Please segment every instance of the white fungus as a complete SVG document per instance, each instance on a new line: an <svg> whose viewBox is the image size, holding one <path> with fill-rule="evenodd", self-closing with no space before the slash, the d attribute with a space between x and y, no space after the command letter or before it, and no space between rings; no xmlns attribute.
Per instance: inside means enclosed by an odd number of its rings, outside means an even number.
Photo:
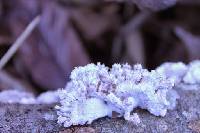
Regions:
<svg viewBox="0 0 200 133"><path fill-rule="evenodd" d="M114 64L111 69L101 64L89 64L83 67L78 67L73 70L70 77L71 81L67 83L66 87L57 91L48 91L39 95L38 97L34 97L31 93L18 91L19 90L8 90L0 92L0 102L9 103L32 104L43 104L60 103L56 106L58 117L58 123L62 124L66 127L73 125L78 125L89 124L93 121L104 116L115 117L122 117L126 120L138 125L141 121L137 113L134 113L134 109L139 108L145 109L154 115L159 116L165 116L168 109L173 109L176 105L176 101L179 97L175 90L173 89L174 85L179 85L183 83L186 85L196 85L200 84L200 61L196 60L187 65L181 62L175 63L164 63L155 70L149 71L147 69L143 69L141 65L137 65L131 66L127 64L122 65L118 64ZM51 116L46 115L45 118L52 119Z"/></svg>
<svg viewBox="0 0 200 133"><path fill-rule="evenodd" d="M5 103L12 103L29 104L48 104L57 103L59 100L58 92L56 91L49 91L42 93L37 97L36 97L31 93L19 90L5 90L1 92L0 93L0 102Z"/></svg>
<svg viewBox="0 0 200 133"><path fill-rule="evenodd" d="M175 84L177 84L181 82L186 73L188 69L188 68L184 63L180 62L175 63L169 62L165 63L163 63L163 64L156 68L156 71L162 74L163 75L164 75L168 78L169 78L175 82Z"/></svg>
<svg viewBox="0 0 200 133"><path fill-rule="evenodd" d="M178 83L182 82L186 84L194 85L196 84L200 84L200 60L196 60L191 62L190 61L189 65L185 65L185 64L181 62L175 63L170 62L162 64L161 66L157 67L156 71L161 74L166 76L168 78L175 82L175 84L180 84Z"/></svg>
<svg viewBox="0 0 200 133"><path fill-rule="evenodd" d="M48 104L57 103L59 100L58 92L56 91L46 91L48 92L44 92L39 95L36 99L36 102L40 104Z"/></svg>
<svg viewBox="0 0 200 133"><path fill-rule="evenodd" d="M45 120L49 121L52 120L50 121L55 120L57 119L56 115L48 112L44 114L43 117Z"/></svg>
<svg viewBox="0 0 200 133"><path fill-rule="evenodd" d="M198 60L196 60L192 62L188 65L188 70L186 74L183 79L184 83L191 84L200 84L200 61Z"/></svg>
<svg viewBox="0 0 200 133"><path fill-rule="evenodd" d="M18 90L4 90L6 91L2 91L0 94L0 102L5 103L13 103L28 104L32 104L36 102L34 97L33 94L32 94L28 92L22 92Z"/></svg>
<svg viewBox="0 0 200 133"><path fill-rule="evenodd" d="M143 109L147 109L151 113L157 116L165 116L167 109L171 109L175 106L176 100L178 97L174 90L171 90L175 83L171 80L168 80L165 76L155 71L150 72L146 69L143 69L141 65L135 65L132 67L127 64L122 65L118 64L114 64L111 69L102 65L98 63L97 65L93 64L88 64L87 66L75 68L71 74L71 81L67 85L65 89L59 90L60 104L59 106L56 106L58 116L58 123L62 124L66 127L73 125L77 125L90 124L94 120L101 117L108 116L112 117L113 113L115 112L119 114L118 117L123 116L127 120L132 122L136 124L140 123L139 116L135 113L131 113L134 109L138 107Z"/></svg>

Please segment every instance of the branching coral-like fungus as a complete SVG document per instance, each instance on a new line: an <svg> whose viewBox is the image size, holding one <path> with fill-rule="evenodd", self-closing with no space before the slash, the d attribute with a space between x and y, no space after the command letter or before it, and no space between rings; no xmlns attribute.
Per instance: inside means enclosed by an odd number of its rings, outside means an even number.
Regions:
<svg viewBox="0 0 200 133"><path fill-rule="evenodd" d="M172 80L177 84L180 84L178 83L182 82L186 84L200 84L200 60L196 60L191 62L187 65L185 65L185 64L181 62L175 63L170 62L166 63L163 64L156 69L157 72L161 74L166 76L166 77L171 79Z"/></svg>
<svg viewBox="0 0 200 133"><path fill-rule="evenodd" d="M169 78L175 82L175 84L177 84L181 82L186 73L188 69L188 66L181 62L174 63L172 62L166 62L168 63L164 63L156 69L156 71L163 75L164 75L168 78Z"/></svg>
<svg viewBox="0 0 200 133"><path fill-rule="evenodd" d="M192 62L188 65L188 70L184 78L183 79L184 82L188 84L200 84L200 61L198 60L196 60Z"/></svg>
<svg viewBox="0 0 200 133"><path fill-rule="evenodd" d="M119 117L123 116L127 120L132 122L136 124L140 123L139 116L135 113L131 113L134 109L138 107L143 109L147 109L151 113L157 116L165 116L167 109L174 108L177 97L178 97L176 93L172 88L174 86L174 82L168 79L163 75L154 70L150 72L146 69L143 69L141 65L135 65L132 67L127 64L122 65L118 64L114 64L111 69L102 65L98 63L97 65L93 64L89 64L83 67L78 67L73 70L71 74L71 81L67 85L65 89L59 91L60 105L55 107L59 110L57 112L58 116L58 123L63 123L66 128L72 125L77 125L90 124L94 120L106 116L112 116L117 113Z"/></svg>

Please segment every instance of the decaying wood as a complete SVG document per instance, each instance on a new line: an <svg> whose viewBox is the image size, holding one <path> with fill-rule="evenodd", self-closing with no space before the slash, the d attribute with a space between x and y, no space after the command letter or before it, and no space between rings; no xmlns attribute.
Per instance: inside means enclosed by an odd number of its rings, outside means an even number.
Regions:
<svg viewBox="0 0 200 133"><path fill-rule="evenodd" d="M57 118L55 109L54 108L55 105L30 105L8 104L0 104L0 132L8 133L13 132L19 132L21 133L26 132L30 132L34 133L38 132L42 133L51 132L70 133L74 132L81 133L88 132L92 133L96 132L111 133L115 132L116 133L122 133L127 132L125 133L132 132L130 133L139 132L148 132L159 133L168 132L172 133L188 132L186 133L198 132L200 131L198 126L200 119L200 105L199 103L200 99L199 94L200 96L200 90L183 90L177 87L178 92L180 96L180 98L176 107L174 110L170 110L165 117L157 117L144 110L139 109L135 111L139 113L141 119L141 123L137 126L124 120L123 118L115 118L111 119L106 117L107 118L102 118L95 121L90 125L82 126L78 126L67 128L62 127L62 126L57 124L56 119ZM187 88L192 86L183 86Z"/></svg>

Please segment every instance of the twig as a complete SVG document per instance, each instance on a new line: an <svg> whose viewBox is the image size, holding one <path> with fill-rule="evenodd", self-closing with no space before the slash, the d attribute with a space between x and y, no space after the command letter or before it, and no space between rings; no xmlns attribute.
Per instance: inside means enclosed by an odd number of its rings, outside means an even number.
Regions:
<svg viewBox="0 0 200 133"><path fill-rule="evenodd" d="M142 12L138 14L131 19L127 24L123 26L121 30L120 29L121 34L125 34L126 35L135 30L140 28L140 27L145 21L146 20L151 16L151 13L147 12Z"/></svg>
<svg viewBox="0 0 200 133"><path fill-rule="evenodd" d="M187 51L188 51L189 59L192 60L199 59L200 41L200 37L198 36L196 36L192 34L184 29L178 26L176 27L175 27L174 31L177 37L182 41L185 46Z"/></svg>
<svg viewBox="0 0 200 133"><path fill-rule="evenodd" d="M16 52L18 49L23 43L31 33L35 27L39 24L40 20L40 16L36 16L38 17L35 17L32 21L27 27L25 30L19 37L15 42L10 48L7 52L2 58L0 61L0 70L2 70L2 69L10 59Z"/></svg>

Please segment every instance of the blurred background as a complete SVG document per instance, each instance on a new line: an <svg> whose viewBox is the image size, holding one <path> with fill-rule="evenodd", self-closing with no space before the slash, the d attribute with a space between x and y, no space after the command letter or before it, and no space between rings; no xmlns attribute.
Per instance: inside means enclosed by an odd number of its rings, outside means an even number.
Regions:
<svg viewBox="0 0 200 133"><path fill-rule="evenodd" d="M164 62L173 61L182 61L186 63L192 60L200 58L200 0L0 0L0 57L2 57L25 29L30 22L37 16L41 16L40 22L34 30L23 43L12 58L1 71L0 76L0 90L15 89L27 90L32 92L37 93L47 90L53 90L64 87L69 79L70 74L74 67L87 64L101 62L110 67L114 63L130 63L128 64L140 63L146 68L153 69Z"/></svg>

